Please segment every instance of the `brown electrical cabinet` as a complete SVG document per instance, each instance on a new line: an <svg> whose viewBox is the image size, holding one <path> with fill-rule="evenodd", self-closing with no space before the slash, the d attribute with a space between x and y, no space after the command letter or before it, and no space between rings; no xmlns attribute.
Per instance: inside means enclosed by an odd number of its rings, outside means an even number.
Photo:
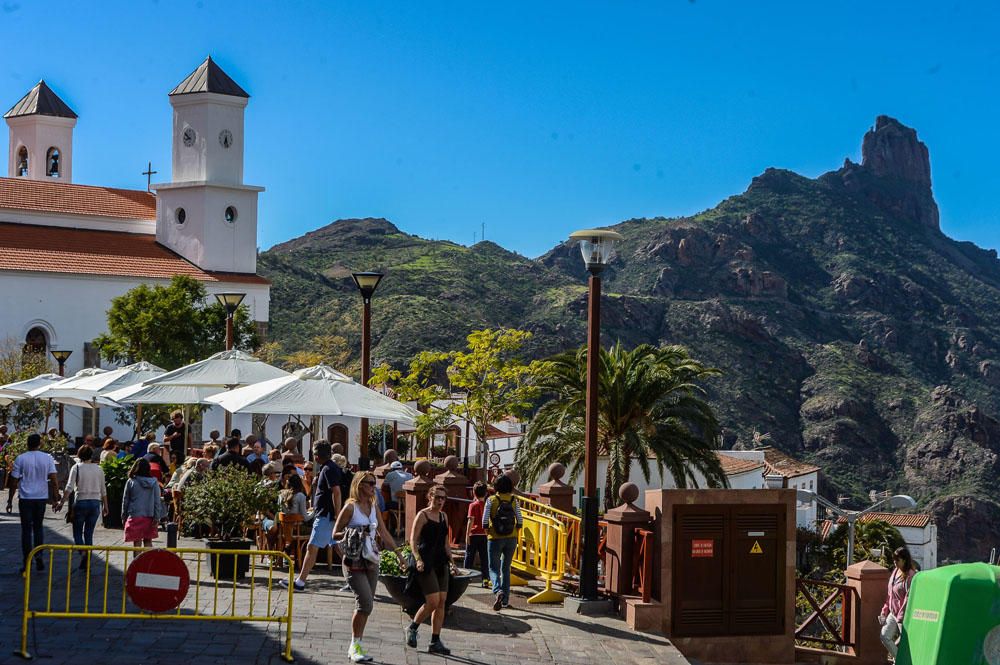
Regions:
<svg viewBox="0 0 1000 665"><path fill-rule="evenodd" d="M673 555L672 636L691 636L763 635L784 633L786 524L785 507L781 505L675 505L673 515Z"/></svg>

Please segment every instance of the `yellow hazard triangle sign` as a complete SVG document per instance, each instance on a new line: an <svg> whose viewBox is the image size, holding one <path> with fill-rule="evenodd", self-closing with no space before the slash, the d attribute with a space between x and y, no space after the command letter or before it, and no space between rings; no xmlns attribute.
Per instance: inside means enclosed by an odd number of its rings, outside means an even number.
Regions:
<svg viewBox="0 0 1000 665"><path fill-rule="evenodd" d="M763 550L760 546L759 541L755 541L751 549L750 550L750 554L763 554Z"/></svg>

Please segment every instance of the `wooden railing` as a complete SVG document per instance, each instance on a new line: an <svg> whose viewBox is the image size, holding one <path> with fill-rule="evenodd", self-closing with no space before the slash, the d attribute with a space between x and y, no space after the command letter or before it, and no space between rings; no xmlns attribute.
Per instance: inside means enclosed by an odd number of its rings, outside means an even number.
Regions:
<svg viewBox="0 0 1000 665"><path fill-rule="evenodd" d="M795 639L798 646L817 647L843 654L856 646L856 635L852 634L852 626L856 623L855 614L858 610L857 590L852 587L820 580L796 579L796 620Z"/></svg>

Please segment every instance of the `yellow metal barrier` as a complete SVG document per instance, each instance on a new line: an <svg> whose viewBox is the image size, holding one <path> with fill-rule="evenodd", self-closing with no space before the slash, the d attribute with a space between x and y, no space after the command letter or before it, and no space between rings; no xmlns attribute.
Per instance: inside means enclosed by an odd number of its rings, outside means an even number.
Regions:
<svg viewBox="0 0 1000 665"><path fill-rule="evenodd" d="M581 518L577 515L563 511L527 497L519 496L518 501L522 509L522 514L530 514L546 516L556 520L562 524L566 533L566 548L564 552L565 572L575 576L579 574L579 564L581 552Z"/></svg>
<svg viewBox="0 0 1000 665"><path fill-rule="evenodd" d="M168 550L182 559L190 573L190 585L187 595L176 609L160 613L146 612L134 606L126 594L126 573L130 561L150 549L129 547L58 545L45 544L32 549L26 566L20 651L15 653L26 659L32 658L27 645L29 620L39 618L98 619L209 620L251 622L274 622L285 627L284 649L281 655L286 662L293 662L291 641L294 567L291 558L285 553L273 551L178 548ZM219 570L220 557L249 557L249 576L239 580L235 564L232 579L215 579L210 572L213 557L215 570ZM32 571L37 558L48 565L41 587L32 584ZM86 565L82 575L74 574L75 560L74 553L82 553ZM280 578L287 578L288 590L276 585ZM287 571L276 570L276 562L284 562Z"/></svg>
<svg viewBox="0 0 1000 665"><path fill-rule="evenodd" d="M518 542L512 562L512 568L518 571L545 581L545 589L528 599L528 603L538 603L561 602L564 596L552 588L553 583L561 580L565 572L566 550L567 542L565 526L557 519L522 509L523 526L518 535Z"/></svg>

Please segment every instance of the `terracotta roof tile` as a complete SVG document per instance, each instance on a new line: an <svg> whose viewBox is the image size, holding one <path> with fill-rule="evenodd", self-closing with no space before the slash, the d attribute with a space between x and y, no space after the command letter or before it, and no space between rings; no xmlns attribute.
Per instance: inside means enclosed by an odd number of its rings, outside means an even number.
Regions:
<svg viewBox="0 0 1000 665"><path fill-rule="evenodd" d="M716 455L721 463L723 471L727 475L734 475L751 471L758 469L764 466L762 462L754 460L740 458L726 455L724 451L716 451Z"/></svg>
<svg viewBox="0 0 1000 665"><path fill-rule="evenodd" d="M906 527L924 528L932 521L931 515L927 514L909 514L878 512L872 512L864 515L858 518L858 522L884 521L897 528ZM846 523L846 519L840 516L838 523Z"/></svg>
<svg viewBox="0 0 1000 665"><path fill-rule="evenodd" d="M254 284L269 284L268 280L255 274L211 272L204 271L158 243L153 235L7 223L0 223L0 270L5 270L170 279L175 275L186 275L204 282L230 282Z"/></svg>
<svg viewBox="0 0 1000 665"><path fill-rule="evenodd" d="M16 178L0 178L0 208L80 215L88 215L139 220L156 220L156 200L154 195L146 191L120 189Z"/></svg>
<svg viewBox="0 0 1000 665"><path fill-rule="evenodd" d="M820 467L800 461L789 456L776 448L768 446L760 449L764 454L768 474L778 474L786 478L792 478L820 471Z"/></svg>

